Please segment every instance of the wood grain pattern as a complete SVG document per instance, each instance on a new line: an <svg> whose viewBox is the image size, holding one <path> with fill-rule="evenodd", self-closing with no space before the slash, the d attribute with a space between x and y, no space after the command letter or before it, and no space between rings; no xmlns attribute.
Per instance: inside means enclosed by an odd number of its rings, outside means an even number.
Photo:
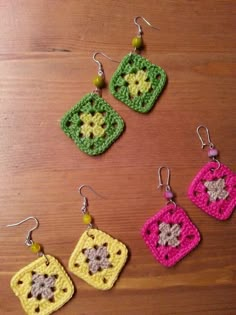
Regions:
<svg viewBox="0 0 236 315"><path fill-rule="evenodd" d="M79 0L32 1L2 0L0 4L0 126L0 262L0 314L21 315L23 311L17 299L10 290L9 281L15 272L35 258L24 245L24 236L30 223L13 230L3 226L31 215L38 216L41 225L34 238L44 245L45 251L59 258L65 266L74 247L83 230L80 211L81 201L76 189L81 183L89 184L106 198L100 199L89 192L90 210L100 228L126 243L130 249L130 259L115 287L110 292L101 292L94 289L81 280L71 276L78 290L73 300L60 310L57 314L76 315L173 315L177 314L222 315L236 315L236 273L235 214L228 222L219 222L209 217L193 205L186 197L186 190L192 178L207 160L206 152L202 152L195 131L197 125L206 124L210 129L213 141L221 152L221 161L235 171L236 75L236 3L232 0L178 0L93 1ZM58 128L61 116L86 93L93 89L91 80L96 72L96 66L91 60L92 51L103 51L115 59L120 59L131 50L130 41L136 31L132 21L135 15L142 15L161 28L159 32L144 26L146 48L143 55L166 70L169 79L168 85L153 111L147 115L135 113L112 97L106 88L102 95L120 114L126 122L126 130L122 137L103 155L96 157L85 156ZM140 236L140 228L145 220L164 205L162 194L156 189L157 181L156 170L161 165L169 165L172 171L172 186L177 195L177 202L185 208L201 232L203 239L199 247L175 267L168 270L154 261ZM118 65L102 58L108 81Z"/></svg>

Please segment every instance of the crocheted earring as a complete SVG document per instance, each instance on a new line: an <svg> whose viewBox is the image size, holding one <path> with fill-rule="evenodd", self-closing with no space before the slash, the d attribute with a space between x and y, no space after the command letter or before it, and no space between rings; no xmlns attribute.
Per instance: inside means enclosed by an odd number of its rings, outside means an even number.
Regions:
<svg viewBox="0 0 236 315"><path fill-rule="evenodd" d="M114 97L127 105L134 110L141 113L145 113L151 110L164 88L167 78L165 71L160 67L151 63L146 59L135 52L142 50L143 46L142 34L143 34L141 26L136 22L141 17L145 23L154 29L158 29L150 24L144 17L139 16L134 18L134 22L138 29L138 35L132 39L132 46L134 47L134 51L125 56L115 72L110 82L110 90Z"/></svg>
<svg viewBox="0 0 236 315"><path fill-rule="evenodd" d="M117 279L117 278L127 259L128 251L125 245L116 239L113 238L109 235L94 227L92 223L92 218L88 211L88 199L83 195L81 191L83 187L87 187L92 191L97 194L89 185L81 185L79 189L80 194L83 198L83 205L81 209L83 216L83 223L87 225L87 229L80 238L69 260L69 270L76 275L97 289L106 290L111 289Z"/></svg>
<svg viewBox="0 0 236 315"><path fill-rule="evenodd" d="M166 168L168 173L164 197L167 201L167 205L152 217L147 220L142 229L142 236L146 244L157 261L166 267L170 267L174 265L196 247L200 241L200 234L196 226L191 221L186 212L173 201L174 195L170 186L170 170L166 167L160 167L158 171L159 180L159 184L158 188L163 187L163 183L161 177L161 169Z"/></svg>
<svg viewBox="0 0 236 315"><path fill-rule="evenodd" d="M26 238L25 243L30 248L32 252L38 254L39 258L34 261L16 273L11 280L10 284L13 291L20 300L22 306L25 312L30 315L35 314L45 314L49 315L60 308L72 298L74 291L74 287L69 277L62 266L57 259L49 255L45 255L41 247L41 245L33 241L32 236L33 231L38 228L39 224L38 220L34 217L29 217L15 224L7 225L7 227L12 227L17 226L31 219L35 221L35 226L31 229L29 231Z"/></svg>
<svg viewBox="0 0 236 315"><path fill-rule="evenodd" d="M93 92L86 95L71 109L65 114L61 121L61 127L67 136L69 136L82 151L90 155L99 155L108 149L112 144L122 133L124 129L124 121L119 115L101 96L101 90L105 85L105 77L103 68L101 63L96 59L96 55L100 54L113 61L110 57L101 52L97 52L93 54L93 59L98 65L98 75L92 80L96 88Z"/></svg>
<svg viewBox="0 0 236 315"><path fill-rule="evenodd" d="M219 154L213 143L211 141L209 131L207 127L200 125L196 130L201 143L202 150L205 146L209 146L208 155L212 162L208 162L199 172L192 182L189 188L188 192L188 196L191 201L201 209L209 215L214 217L219 220L224 220L228 219L231 215L236 205L236 174L223 164L219 162L216 158ZM205 129L207 136L207 143L204 142L200 134L201 127Z"/></svg>

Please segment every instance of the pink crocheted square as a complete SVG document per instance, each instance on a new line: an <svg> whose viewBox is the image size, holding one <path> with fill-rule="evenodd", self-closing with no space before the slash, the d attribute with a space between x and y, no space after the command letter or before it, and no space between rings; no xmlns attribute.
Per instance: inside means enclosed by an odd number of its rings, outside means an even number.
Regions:
<svg viewBox="0 0 236 315"><path fill-rule="evenodd" d="M146 244L151 251L156 260L166 267L170 267L174 265L197 246L200 241L200 234L198 230L187 215L185 211L181 208L172 204L169 204L163 208L155 215L147 220L142 229L142 236Z"/></svg>
<svg viewBox="0 0 236 315"><path fill-rule="evenodd" d="M203 167L194 179L191 184L188 191L188 196L192 202L208 214L220 220L225 220L229 218L233 211L236 206L236 174L230 170L226 165L220 164L219 170L217 169L218 165L217 162L209 162Z"/></svg>

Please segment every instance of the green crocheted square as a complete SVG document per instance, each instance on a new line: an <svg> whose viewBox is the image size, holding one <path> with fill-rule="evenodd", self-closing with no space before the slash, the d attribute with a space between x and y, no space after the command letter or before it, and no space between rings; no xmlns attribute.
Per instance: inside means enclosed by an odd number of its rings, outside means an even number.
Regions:
<svg viewBox="0 0 236 315"><path fill-rule="evenodd" d="M151 63L146 59L139 55L131 53L123 58L117 69L114 74L110 82L110 90L114 97L127 105L134 110L141 113L145 113L151 110L160 94L164 88L167 78L166 74L164 70L158 66Z"/></svg>
<svg viewBox="0 0 236 315"><path fill-rule="evenodd" d="M108 149L116 139L120 136L124 129L124 121L111 107L106 101L96 94L90 93L81 99L80 102L65 114L61 121L61 127L65 134L74 140L77 146L84 152L90 155L99 155Z"/></svg>

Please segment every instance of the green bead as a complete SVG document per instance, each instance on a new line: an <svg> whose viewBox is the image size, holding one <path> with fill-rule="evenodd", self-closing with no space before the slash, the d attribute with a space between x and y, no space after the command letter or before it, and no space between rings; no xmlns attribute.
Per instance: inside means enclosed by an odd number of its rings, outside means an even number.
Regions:
<svg viewBox="0 0 236 315"><path fill-rule="evenodd" d="M139 49L143 47L143 44L142 37L134 37L132 40L132 46L135 48Z"/></svg>
<svg viewBox="0 0 236 315"><path fill-rule="evenodd" d="M100 88L100 89L104 87L105 83L104 77L102 76L97 75L93 80L93 84L98 88Z"/></svg>

